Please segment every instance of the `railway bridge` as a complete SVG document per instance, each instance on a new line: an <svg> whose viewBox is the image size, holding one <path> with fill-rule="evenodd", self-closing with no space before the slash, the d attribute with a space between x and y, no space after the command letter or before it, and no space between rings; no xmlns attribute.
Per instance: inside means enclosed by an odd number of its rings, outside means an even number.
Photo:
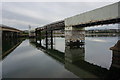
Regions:
<svg viewBox="0 0 120 80"><path fill-rule="evenodd" d="M118 2L116 3L102 7L94 10L90 11L80 14L70 17L67 18L63 20L52 23L36 28L36 37L39 38L40 44L41 46L41 42L42 36L44 36L46 45L46 48L48 48L47 44L51 43L51 48L53 48L52 43L53 45L53 31L56 30L64 29L65 31L65 42L71 44L71 42L74 43L79 42L77 41L81 42L85 40L85 27L88 27L100 25L112 24L119 23L120 21L120 2ZM50 38L48 41L48 37Z"/></svg>

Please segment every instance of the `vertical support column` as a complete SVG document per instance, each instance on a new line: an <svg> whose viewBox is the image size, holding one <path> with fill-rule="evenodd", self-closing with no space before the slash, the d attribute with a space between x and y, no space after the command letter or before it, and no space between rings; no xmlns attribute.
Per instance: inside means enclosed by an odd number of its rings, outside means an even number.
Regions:
<svg viewBox="0 0 120 80"><path fill-rule="evenodd" d="M82 59L83 61L84 57L84 47L83 44L84 46L85 34L85 28L77 28L70 26L65 26L65 61L72 63L73 63Z"/></svg>
<svg viewBox="0 0 120 80"><path fill-rule="evenodd" d="M53 49L53 31L51 29L51 49Z"/></svg>
<svg viewBox="0 0 120 80"><path fill-rule="evenodd" d="M42 39L41 34L41 30L39 30L39 35L40 47L41 45L41 37Z"/></svg>
<svg viewBox="0 0 120 80"><path fill-rule="evenodd" d="M37 36L38 32L39 31L35 30L35 39L37 44L37 42L38 34Z"/></svg>
<svg viewBox="0 0 120 80"><path fill-rule="evenodd" d="M13 32L13 38L15 38L15 32Z"/></svg>
<svg viewBox="0 0 120 80"><path fill-rule="evenodd" d="M46 49L48 49L48 31L46 29L45 35L46 39L45 40L46 45Z"/></svg>
<svg viewBox="0 0 120 80"><path fill-rule="evenodd" d="M118 23L118 40L120 40L120 23ZM119 4L119 6L120 6L120 5ZM120 8L119 9L120 11Z"/></svg>
<svg viewBox="0 0 120 80"><path fill-rule="evenodd" d="M36 39L37 37L37 30L36 28L35 33Z"/></svg>

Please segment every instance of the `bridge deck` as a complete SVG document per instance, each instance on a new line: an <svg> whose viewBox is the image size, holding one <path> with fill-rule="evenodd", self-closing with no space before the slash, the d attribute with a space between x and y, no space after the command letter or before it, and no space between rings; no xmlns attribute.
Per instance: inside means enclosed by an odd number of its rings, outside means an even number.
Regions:
<svg viewBox="0 0 120 80"><path fill-rule="evenodd" d="M101 8L100 8L90 11L80 14L76 15L72 17L66 18L65 20L65 24L66 28L68 26L74 26L78 25L84 27L90 26L94 24L92 23L96 23L96 25L105 24L113 23L117 23L120 22L120 2L118 2L107 6L105 6ZM92 24L89 24L90 23Z"/></svg>
<svg viewBox="0 0 120 80"><path fill-rule="evenodd" d="M64 29L65 25L63 20L61 21L56 22L49 24L48 24L42 27L36 28L36 30L57 30Z"/></svg>
<svg viewBox="0 0 120 80"><path fill-rule="evenodd" d="M103 6L105 7L100 8L90 11L80 14L67 18L61 21L56 22L49 24L46 25L42 27L36 28L36 30L57 30L66 28L64 29L67 30L67 27L85 27L99 25L107 24L118 23L120 22L120 2L118 2L107 6Z"/></svg>

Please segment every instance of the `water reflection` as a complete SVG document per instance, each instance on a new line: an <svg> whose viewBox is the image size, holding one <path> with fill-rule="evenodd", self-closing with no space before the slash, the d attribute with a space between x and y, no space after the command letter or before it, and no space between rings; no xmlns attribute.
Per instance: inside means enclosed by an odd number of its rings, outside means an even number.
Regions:
<svg viewBox="0 0 120 80"><path fill-rule="evenodd" d="M1 53L2 59L3 59L16 48L18 47L16 46L19 46L22 42L24 39L21 38L17 39L19 38L14 39L8 38L4 38L2 41L2 55Z"/></svg>
<svg viewBox="0 0 120 80"><path fill-rule="evenodd" d="M68 77L76 77L83 78L83 80L86 78L104 78L105 80L109 80L113 78L113 80L118 80L120 77L119 78L120 70L120 55L118 50L117 53L113 50L112 57L112 62L109 69L93 64L86 60L86 46L85 45L79 46L71 47L68 45L65 46L65 50L64 52L56 49L57 48L51 49L45 49L47 48L43 46L35 39L29 39L29 43L27 42L28 40L24 41L22 44L21 48L19 48L16 52L12 51L15 53L18 52L18 54L11 54L13 55L6 58L5 59L3 65L4 69L3 72L3 76L6 77L23 77L33 77L37 78L44 77L62 77L62 78L67 76ZM22 40L18 40L13 42L8 40L4 40L4 44L17 45L19 42L20 44ZM3 51L5 52L13 47L6 49ZM54 72L58 72L59 75L55 75L57 74ZM52 58L53 60L49 59L48 57ZM11 42L12 43L7 43L7 41ZM62 65L65 67L61 68L61 66ZM92 44L87 44L87 45L91 45ZM56 63L53 61L54 60L56 61ZM97 48L91 47L95 49ZM103 51L104 52L99 52L101 53L105 52ZM47 56L43 55L46 54ZM101 45L101 40L100 43ZM5 45L3 46L6 47ZM118 44L117 46L119 46ZM29 46L33 46L31 47ZM102 57L101 59L103 59ZM33 47L34 46L34 49ZM72 73L74 74L71 74Z"/></svg>
<svg viewBox="0 0 120 80"><path fill-rule="evenodd" d="M120 60L120 54L113 53L112 59L112 63L110 67L110 69L103 68L99 66L93 64L86 61L85 60L85 46L73 47L72 48L68 45L65 46L65 51L64 53L54 49L47 49L43 46L41 46L38 42L37 44L36 40L31 40L30 38L30 43L36 47L38 49L44 51L44 53L45 53L52 57L56 60L63 64L64 64L65 69L66 69L73 73L79 77L84 79L85 78L99 78L107 80L111 80L109 79L113 78L113 80L117 80L120 79L120 77L118 76L120 73L120 63L119 64L118 62L120 62L119 60ZM112 65L115 65L116 62L118 63L117 65L117 67Z"/></svg>
<svg viewBox="0 0 120 80"><path fill-rule="evenodd" d="M85 54L85 47L84 46L80 47L70 48L72 47L66 46L65 49L65 61L72 63L73 63L80 60L84 60Z"/></svg>

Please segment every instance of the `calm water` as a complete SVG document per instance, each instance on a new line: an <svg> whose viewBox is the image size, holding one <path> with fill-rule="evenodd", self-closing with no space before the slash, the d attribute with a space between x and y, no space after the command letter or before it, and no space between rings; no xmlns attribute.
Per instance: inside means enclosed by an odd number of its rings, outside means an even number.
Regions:
<svg viewBox="0 0 120 80"><path fill-rule="evenodd" d="M47 51L43 48L41 48L32 40L26 39L24 40L20 43L20 41L16 41L19 42L19 45L12 51L3 59L2 68L2 77L5 78L78 78L76 77L85 78L93 78L100 77L105 75L104 72L107 73L108 73L109 70L111 70L112 60L113 55L111 50L108 49L113 46L114 46L117 41L118 41L118 37L86 37L85 40L85 46L81 48L77 49L70 49L65 47L65 39L63 38L55 38L54 43L55 43L54 48L55 51L51 53L51 51ZM73 64L66 61L66 60L71 61L76 60L77 58L81 58L81 60ZM76 55L80 55L78 56L76 57Z"/></svg>

